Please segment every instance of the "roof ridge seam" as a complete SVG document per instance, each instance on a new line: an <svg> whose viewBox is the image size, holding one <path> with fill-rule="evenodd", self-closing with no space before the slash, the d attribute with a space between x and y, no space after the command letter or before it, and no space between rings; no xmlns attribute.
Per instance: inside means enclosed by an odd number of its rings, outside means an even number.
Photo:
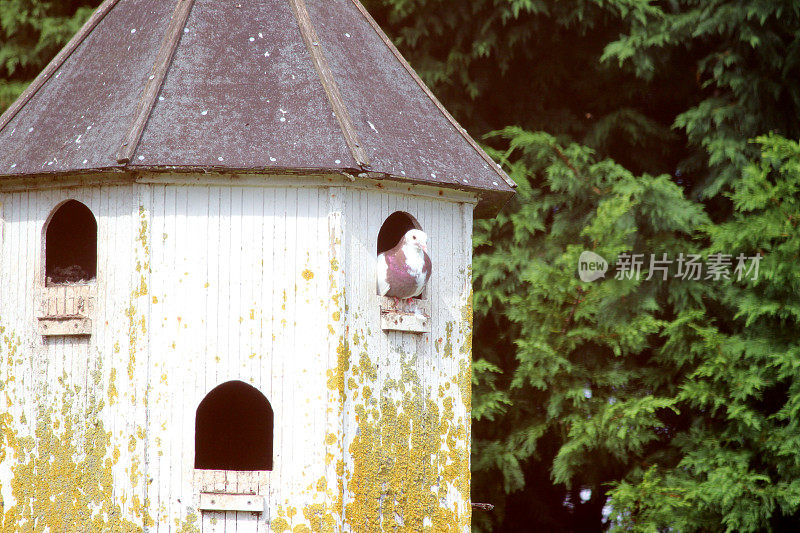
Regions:
<svg viewBox="0 0 800 533"><path fill-rule="evenodd" d="M116 157L117 162L121 164L129 163L139 145L140 141L174 57L193 6L195 0L177 0L176 6L166 31L148 79L134 113L133 119Z"/></svg>
<svg viewBox="0 0 800 533"><path fill-rule="evenodd" d="M367 168L371 166L369 158L361 144L358 135L326 58L321 48L321 44L313 25L304 0L289 0L302 36L311 57L312 62L331 106L338 121L346 142L356 163L363 168Z"/></svg>
<svg viewBox="0 0 800 533"><path fill-rule="evenodd" d="M391 40L381 28L370 14L358 0L351 0L356 7L403 67L412 77L415 81L450 123L465 139L470 145L499 176L512 188L517 188L516 184L502 169L475 141L469 134L446 109L427 86L403 56Z"/></svg>
<svg viewBox="0 0 800 533"><path fill-rule="evenodd" d="M2 131L66 61L103 19L117 4L120 0L105 0L93 13L81 28L68 42L22 93L18 98L0 117L0 131Z"/></svg>

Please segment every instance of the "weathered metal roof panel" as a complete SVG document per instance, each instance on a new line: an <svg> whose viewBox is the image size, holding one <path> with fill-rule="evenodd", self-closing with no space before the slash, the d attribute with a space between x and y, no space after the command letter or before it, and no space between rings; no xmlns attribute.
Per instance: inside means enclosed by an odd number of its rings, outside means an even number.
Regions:
<svg viewBox="0 0 800 533"><path fill-rule="evenodd" d="M476 217L492 216L513 193L514 185L444 109L357 0L257 0L233 2L210 0L106 0L82 29L13 106L0 119L0 176L141 169L170 171L193 170L277 172L340 171L377 178L464 189L479 195Z"/></svg>
<svg viewBox="0 0 800 533"><path fill-rule="evenodd" d="M103 168L117 166L115 154L129 125L132 114L151 69L173 7L171 3L158 0L142 0L138 2L119 2L103 19L15 117L0 132L0 175L16 175Z"/></svg>
<svg viewBox="0 0 800 533"><path fill-rule="evenodd" d="M131 164L140 165L246 168L357 168L348 149L300 35L298 26L287 0L253 0L235 3L212 0L196 0L159 97Z"/></svg>
<svg viewBox="0 0 800 533"><path fill-rule="evenodd" d="M351 0L306 0L311 18L321 39L321 45L327 57L358 132L359 137L371 160L371 171L463 186L470 185L494 188L492 181L498 182L499 177L447 119L391 52Z"/></svg>
<svg viewBox="0 0 800 533"><path fill-rule="evenodd" d="M506 179L472 142L429 92L403 59L398 56L359 4L352 0L306 0L312 23L316 27L321 43L363 146L371 162L370 170L449 186L480 189L505 193L506 197L496 199L502 204L513 191Z"/></svg>

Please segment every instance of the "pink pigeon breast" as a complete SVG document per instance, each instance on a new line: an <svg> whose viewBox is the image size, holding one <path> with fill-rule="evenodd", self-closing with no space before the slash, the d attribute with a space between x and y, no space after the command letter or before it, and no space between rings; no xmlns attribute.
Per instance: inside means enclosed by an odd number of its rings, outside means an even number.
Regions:
<svg viewBox="0 0 800 533"><path fill-rule="evenodd" d="M414 232L423 239L427 237L419 230L411 230L406 235L394 248L378 255L378 291L380 295L402 299L413 298L421 294L430 278L432 270L432 263L428 255L423 248L425 240L421 246L417 243L410 244L411 239L408 235Z"/></svg>

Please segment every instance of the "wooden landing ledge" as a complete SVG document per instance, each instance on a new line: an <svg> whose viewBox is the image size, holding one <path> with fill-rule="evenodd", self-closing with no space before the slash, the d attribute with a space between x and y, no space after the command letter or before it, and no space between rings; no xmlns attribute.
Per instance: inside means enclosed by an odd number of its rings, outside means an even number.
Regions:
<svg viewBox="0 0 800 533"><path fill-rule="evenodd" d="M263 513L265 510L265 499L262 495L246 494L212 493L200 493L199 510L216 511L245 511Z"/></svg>
<svg viewBox="0 0 800 533"><path fill-rule="evenodd" d="M43 336L84 336L91 335L92 331L91 319L83 316L74 315L60 316L39 317L39 334Z"/></svg>
<svg viewBox="0 0 800 533"><path fill-rule="evenodd" d="M431 326L429 301L422 299L414 299L409 303L402 301L397 302L392 298L380 297L381 328L385 331L396 331L423 334L431 332Z"/></svg>

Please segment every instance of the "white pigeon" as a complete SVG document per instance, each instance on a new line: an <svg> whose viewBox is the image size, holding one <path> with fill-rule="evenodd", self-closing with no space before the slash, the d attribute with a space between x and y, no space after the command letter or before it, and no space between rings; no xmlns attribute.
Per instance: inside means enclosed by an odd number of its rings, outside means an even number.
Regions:
<svg viewBox="0 0 800 533"><path fill-rule="evenodd" d="M414 229L408 231L395 247L378 255L377 263L377 276L378 294L398 299L410 299L420 295L423 291L431 276L432 264L427 252L427 235L421 230Z"/></svg>

